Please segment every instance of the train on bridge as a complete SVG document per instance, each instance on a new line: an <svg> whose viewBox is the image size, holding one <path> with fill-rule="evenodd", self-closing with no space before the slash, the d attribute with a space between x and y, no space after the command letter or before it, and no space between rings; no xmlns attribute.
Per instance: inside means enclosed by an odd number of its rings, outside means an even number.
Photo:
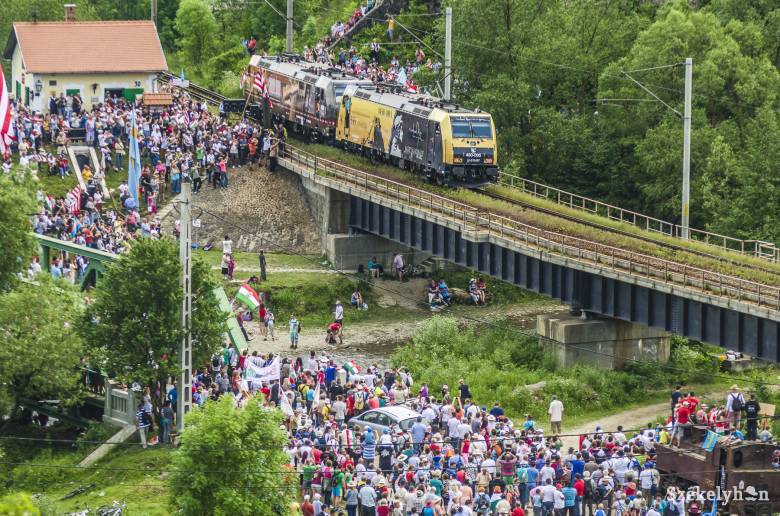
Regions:
<svg viewBox="0 0 780 516"><path fill-rule="evenodd" d="M318 63L307 62L294 54L274 57L252 56L244 93L251 107L249 111L260 115L267 110L275 122L284 122L287 128L311 141L322 142L364 155L373 161L389 163L424 177L439 185L473 188L496 182L500 174L497 149L497 137L491 114L478 110L471 110L429 95L408 92L398 84L378 84L346 74L340 70ZM254 85L258 71L262 77L267 93L266 99Z"/></svg>

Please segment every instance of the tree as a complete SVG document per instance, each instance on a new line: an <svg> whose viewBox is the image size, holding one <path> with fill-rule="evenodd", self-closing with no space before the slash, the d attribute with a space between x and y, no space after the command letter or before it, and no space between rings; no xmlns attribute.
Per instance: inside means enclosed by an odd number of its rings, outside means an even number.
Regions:
<svg viewBox="0 0 780 516"><path fill-rule="evenodd" d="M3 244L0 248L0 292L6 291L17 283L18 278L17 274L25 269L34 250L35 242L31 233L30 214L35 213L35 207L32 186L29 180L15 176L11 178L4 176L0 178L0 240ZM47 263L42 265L47 268Z"/></svg>
<svg viewBox="0 0 780 516"><path fill-rule="evenodd" d="M282 449L287 437L280 427L282 416L281 411L263 408L258 398L252 398L244 408L236 408L234 398L224 395L219 401L208 401L203 408L189 413L179 449L173 455L170 479L171 491L171 504L187 516L214 515L272 515L289 513L288 501L292 500L296 484L291 470L286 475L288 460Z"/></svg>
<svg viewBox="0 0 780 516"><path fill-rule="evenodd" d="M182 0L176 14L175 30L180 34L178 45L187 66L200 72L208 60L215 52L217 48L217 42L216 35L218 31L217 22L206 0Z"/></svg>
<svg viewBox="0 0 780 516"><path fill-rule="evenodd" d="M64 281L55 281L42 274L35 283L22 283L13 291L0 295L0 332L2 343L0 347L0 378L4 379L0 385L0 414L12 413L21 398L42 399L59 399L68 404L76 402L82 390L80 364L84 349L83 341L74 329L76 321L82 315L83 303L77 289Z"/></svg>
<svg viewBox="0 0 780 516"><path fill-rule="evenodd" d="M140 239L134 243L128 254L123 255L110 265L95 290L95 299L80 322L79 329L93 353L104 359L110 373L125 381L137 381L147 385L164 384L170 376L174 376L180 371L178 358L182 334L181 327L181 307L183 296L180 280L180 266L176 242L168 238L158 240ZM192 363L196 366L208 360L211 354L219 348L227 314L222 312L213 291L216 285L212 278L210 269L202 261L194 260L192 267L193 315L192 320Z"/></svg>
<svg viewBox="0 0 780 516"><path fill-rule="evenodd" d="M41 512L36 506L31 496L25 493L12 493L0 498L0 514L11 516L37 516L41 514Z"/></svg>

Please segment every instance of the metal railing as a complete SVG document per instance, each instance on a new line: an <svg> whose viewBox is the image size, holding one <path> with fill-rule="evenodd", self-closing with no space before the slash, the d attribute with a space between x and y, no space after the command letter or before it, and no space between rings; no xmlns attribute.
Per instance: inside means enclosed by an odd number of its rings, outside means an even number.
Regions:
<svg viewBox="0 0 780 516"><path fill-rule="evenodd" d="M559 205L601 216L620 222L630 224L643 230L682 239L685 227L647 215L569 192L524 178L503 172L501 177L503 185L520 190L524 193L553 202ZM690 240L746 255L774 262L780 262L780 249L774 243L756 240L746 240L694 228L687 228Z"/></svg>
<svg viewBox="0 0 780 516"><path fill-rule="evenodd" d="M381 196L380 202L396 200L419 208L449 217L461 226L461 231L482 233L521 243L534 248L599 266L665 283L703 291L708 294L750 303L780 311L780 287L769 285L679 263L540 228L499 215L420 189L319 157L286 144L282 156L294 167L304 168L313 175L339 180L355 188Z"/></svg>

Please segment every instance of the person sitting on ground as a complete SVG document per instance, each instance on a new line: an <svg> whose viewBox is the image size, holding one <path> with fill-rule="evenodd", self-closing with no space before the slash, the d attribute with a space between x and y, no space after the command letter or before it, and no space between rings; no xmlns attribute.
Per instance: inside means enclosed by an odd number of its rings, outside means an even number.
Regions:
<svg viewBox="0 0 780 516"><path fill-rule="evenodd" d="M483 277L477 277L476 287L481 303L485 305L487 291L486 284Z"/></svg>
<svg viewBox="0 0 780 516"><path fill-rule="evenodd" d="M480 304L480 297L477 288L477 283L475 278L471 278L469 282L468 289L468 293L471 299L474 303L476 305Z"/></svg>
<svg viewBox="0 0 780 516"><path fill-rule="evenodd" d="M433 279L431 279L427 289L428 300L431 310L434 310L441 302L439 294L438 283Z"/></svg>
<svg viewBox="0 0 780 516"><path fill-rule="evenodd" d="M381 273L381 266L378 261L376 257L372 257L368 263L368 270L371 277L378 278Z"/></svg>
<svg viewBox="0 0 780 516"><path fill-rule="evenodd" d="M439 295L443 304L449 306L451 303L451 296L447 285L443 277L439 277L438 287Z"/></svg>
<svg viewBox="0 0 780 516"><path fill-rule="evenodd" d="M350 304L359 310L366 310L368 305L364 303L361 292L360 292L359 288L356 288L351 297Z"/></svg>

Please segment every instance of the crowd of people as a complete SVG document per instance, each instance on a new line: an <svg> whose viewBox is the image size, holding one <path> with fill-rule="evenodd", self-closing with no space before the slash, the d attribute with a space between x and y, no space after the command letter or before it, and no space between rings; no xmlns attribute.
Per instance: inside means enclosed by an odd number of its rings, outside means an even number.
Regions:
<svg viewBox="0 0 780 516"><path fill-rule="evenodd" d="M300 511L305 516L342 515L356 516L464 515L607 516L665 516L703 513L709 503L675 488L656 467L657 445L669 443L677 428L675 420L629 431L620 426L608 431L596 426L592 433L580 435L577 446L565 446L563 440L563 403L552 396L546 416L552 431L548 435L530 413L520 423L510 420L499 402L484 405L475 400L468 385L462 379L454 389L417 384L408 369L373 365L363 369L353 360L340 365L324 354L283 358L270 354L237 350L230 343L210 363L193 374L193 399L197 404L229 394L239 407L258 394L267 408L282 408L288 440L284 450L300 482ZM279 361L279 381L257 380L244 372L251 366L263 368ZM690 403L693 393L671 396L675 407ZM409 411L398 419L381 410L396 407ZM780 454L776 454L774 466L780 468ZM175 404L175 394L166 398Z"/></svg>
<svg viewBox="0 0 780 516"><path fill-rule="evenodd" d="M286 129L281 124L267 130L246 121L230 123L222 116L210 112L206 105L192 100L184 93L175 91L172 105L162 110L150 110L141 105L113 96L89 110L85 109L78 95L51 97L47 114L32 112L20 104L15 106L12 124L16 138L4 160L3 171L10 174L13 160L17 161L22 172L45 173L67 178L73 175L67 154L72 135L78 132L86 144L97 148L100 162L94 171L87 164L80 169L85 188L75 187L65 195L57 198L42 191L38 192L39 210L32 219L35 232L112 253L122 253L134 239L144 236L158 237L162 230L161 221L157 218L158 206L166 196L179 194L183 177L190 177L196 196L204 185L214 188L229 188L229 169L244 165L275 167L280 147L286 138ZM132 111L135 111L142 166L137 195L133 195L127 181L123 181L107 196L103 186L106 174L125 173L121 168L127 165ZM28 274L33 275L40 265L50 268L52 273L77 280L87 266L73 263L87 259L62 255L54 258L50 264L31 265ZM30 164L37 161L40 166L31 169ZM45 150L55 147L57 151L52 153Z"/></svg>

